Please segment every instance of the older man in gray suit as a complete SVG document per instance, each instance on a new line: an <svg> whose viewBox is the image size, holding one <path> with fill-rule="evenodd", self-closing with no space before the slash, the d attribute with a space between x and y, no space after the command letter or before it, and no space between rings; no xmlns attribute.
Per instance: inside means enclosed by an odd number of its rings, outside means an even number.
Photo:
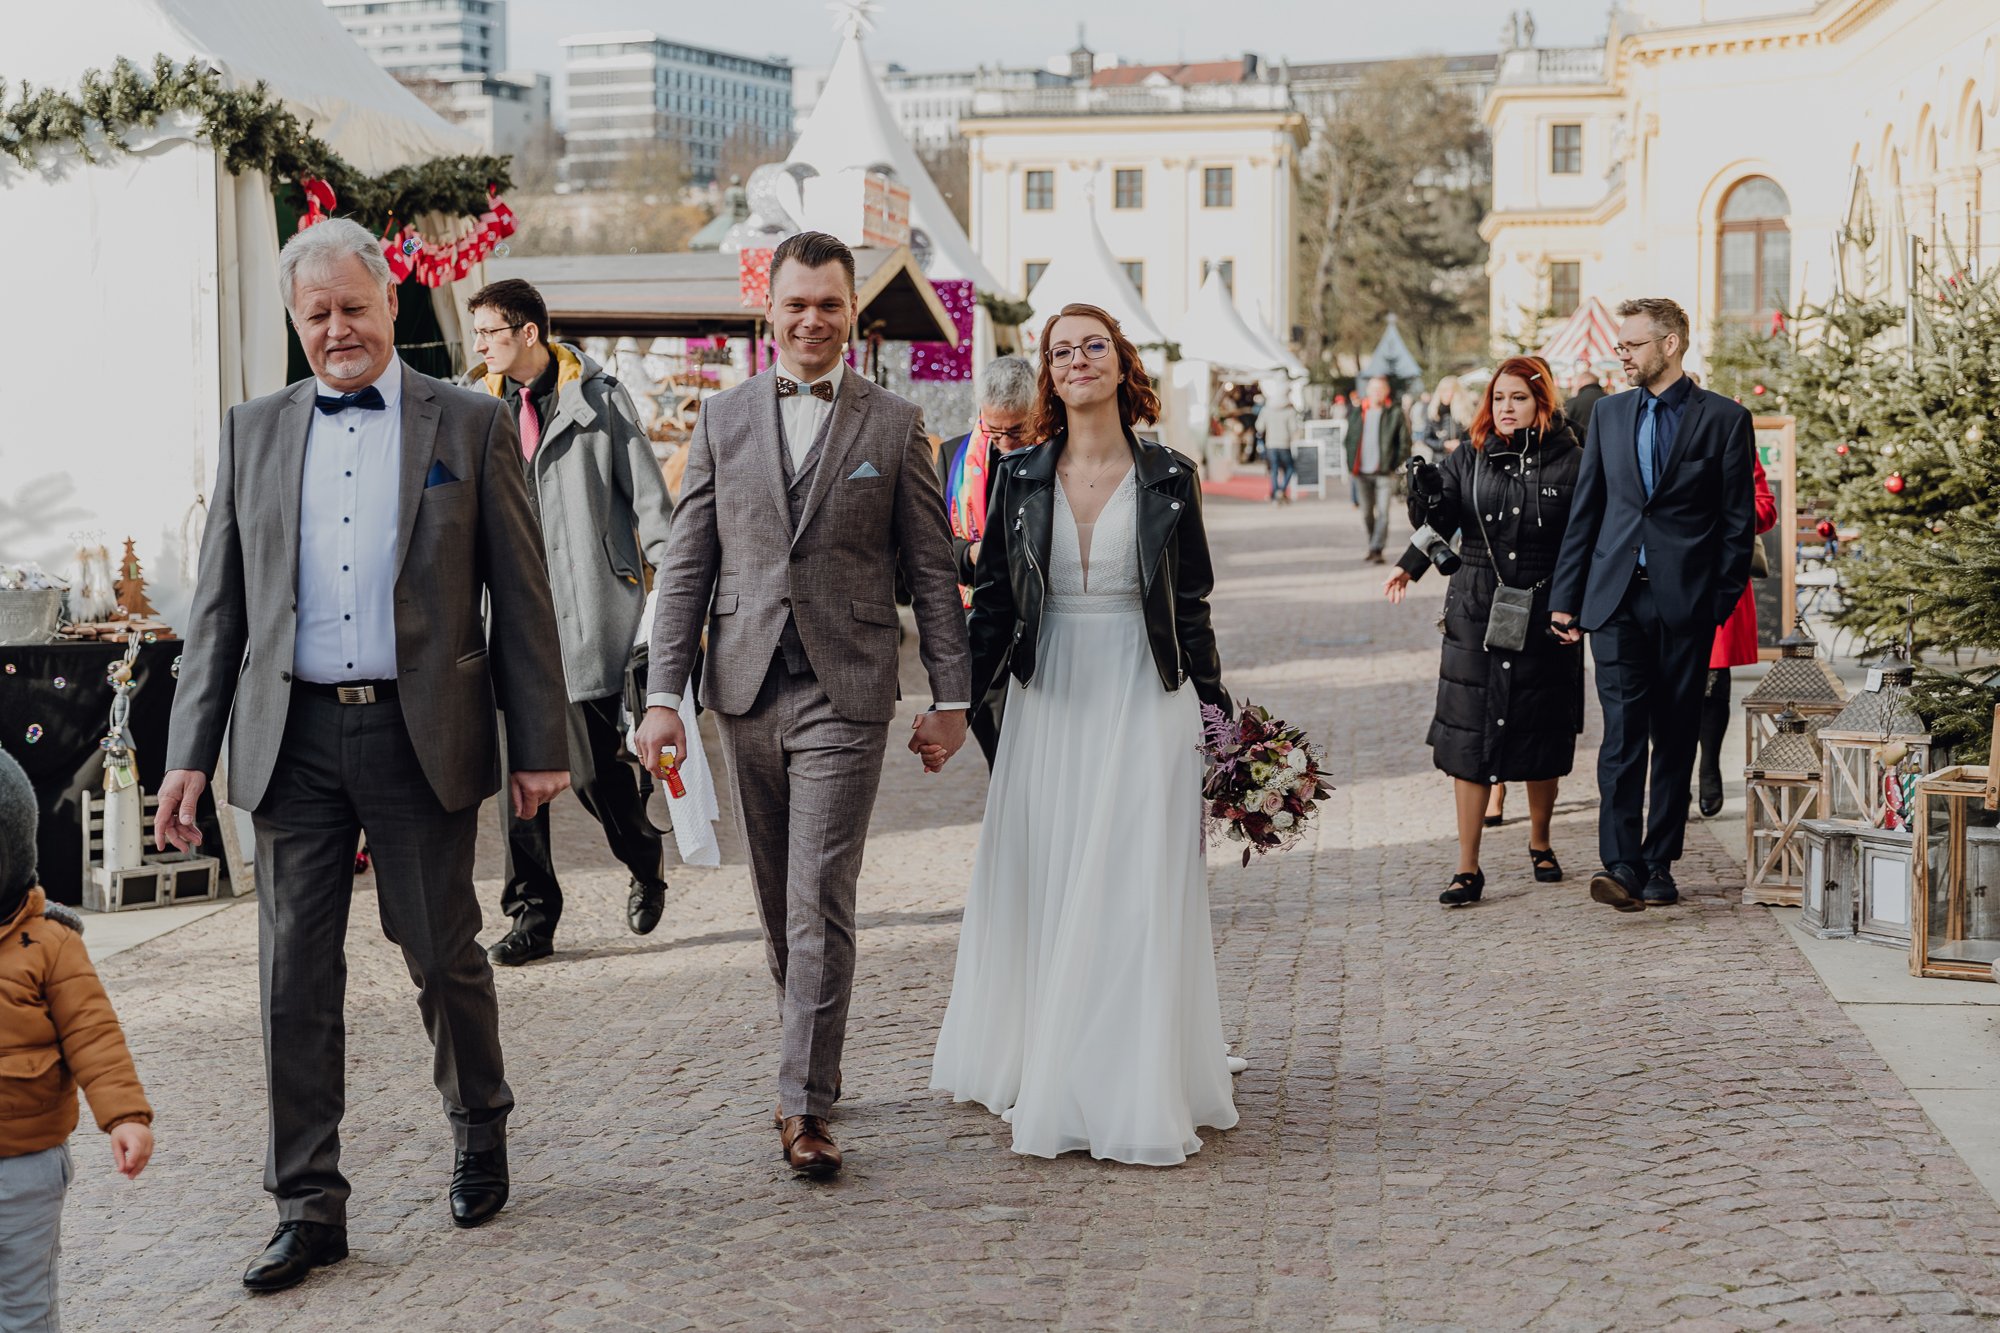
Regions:
<svg viewBox="0 0 2000 1333"><path fill-rule="evenodd" d="M280 1228L242 1280L252 1291L282 1290L348 1253L338 1131L344 1107L344 948L356 837L365 830L375 859L383 931L401 946L435 1050L434 1073L457 1149L448 1203L454 1224L474 1227L499 1212L509 1193L503 1124L514 1102L503 1073L492 971L476 937L482 921L472 882L478 804L501 786L495 703L508 714L513 806L524 818L568 784L562 668L538 529L528 503L513 420L497 400L423 376L401 363L392 344L398 293L373 235L352 221L336 218L297 234L280 254L280 287L315 378L230 410L225 420L161 789L155 841L185 848L200 840L193 813L229 732L229 802L251 812L256 834L261 985L270 1121L265 1187L277 1198Z"/></svg>
<svg viewBox="0 0 2000 1333"><path fill-rule="evenodd" d="M679 707L705 620L710 628L701 699L718 714L750 854L753 884L783 1023L777 1116L785 1158L802 1175L829 1176L843 1164L826 1122L841 1088L840 1065L853 976L856 885L898 691L899 622L893 590L899 562L912 596L934 706L917 720L908 746L934 772L963 744L970 687L969 651L944 505L918 408L841 365L856 310L853 255L836 237L807 231L782 241L771 259L769 316L780 346L780 365L705 403L691 443L678 511L659 579L646 715L637 735L642 757L685 752Z"/></svg>

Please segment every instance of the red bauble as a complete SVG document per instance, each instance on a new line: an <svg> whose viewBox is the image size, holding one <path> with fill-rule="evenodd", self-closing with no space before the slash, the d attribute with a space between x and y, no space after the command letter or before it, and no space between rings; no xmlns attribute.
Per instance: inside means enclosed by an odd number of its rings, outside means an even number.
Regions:
<svg viewBox="0 0 2000 1333"><path fill-rule="evenodd" d="M1849 454L1850 448L1846 443L1836 444L1836 454L1843 456Z"/></svg>
<svg viewBox="0 0 2000 1333"><path fill-rule="evenodd" d="M1885 490L1892 494L1901 494L1905 488L1905 481L1901 474L1892 474L1889 478L1885 479L1884 484Z"/></svg>
<svg viewBox="0 0 2000 1333"><path fill-rule="evenodd" d="M1752 394L1758 396L1763 396L1766 392L1766 388L1763 384L1758 384L1753 386Z"/></svg>

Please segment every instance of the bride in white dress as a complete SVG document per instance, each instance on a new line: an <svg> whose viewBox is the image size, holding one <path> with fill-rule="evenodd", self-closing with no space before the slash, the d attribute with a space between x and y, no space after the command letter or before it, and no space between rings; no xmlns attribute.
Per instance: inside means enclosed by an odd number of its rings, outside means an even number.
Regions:
<svg viewBox="0 0 2000 1333"><path fill-rule="evenodd" d="M1048 442L1004 457L994 479L971 616L976 698L1003 668L1012 674L962 931L953 988L934 1058L932 1086L1001 1114L1012 1124L1014 1152L1049 1157L1074 1150L1133 1164L1173 1165L1201 1148L1197 1126L1227 1129L1237 1124L1220 1020L1200 826L1199 701L1227 708L1206 600L1214 580L1200 514L1199 477L1188 458L1133 435L1131 425L1155 420L1160 407L1132 345L1102 309L1071 305L1044 328L1035 437Z"/></svg>

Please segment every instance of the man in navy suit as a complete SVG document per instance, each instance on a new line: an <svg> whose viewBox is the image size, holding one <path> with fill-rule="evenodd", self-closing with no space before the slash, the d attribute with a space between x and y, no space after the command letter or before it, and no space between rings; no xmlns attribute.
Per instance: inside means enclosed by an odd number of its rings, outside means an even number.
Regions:
<svg viewBox="0 0 2000 1333"><path fill-rule="evenodd" d="M1551 586L1551 618L1558 636L1571 644L1590 631L1605 729L1598 767L1602 869L1591 881L1591 898L1628 913L1679 901L1671 865L1682 853L1703 683L1714 631L1730 615L1748 578L1754 529L1753 434L1750 412L1728 398L1698 388L1682 369L1690 335L1686 313L1671 299L1647 298L1621 304L1620 358L1635 392L1606 399L1593 410L1568 528ZM1649 752L1652 797L1646 811Z"/></svg>

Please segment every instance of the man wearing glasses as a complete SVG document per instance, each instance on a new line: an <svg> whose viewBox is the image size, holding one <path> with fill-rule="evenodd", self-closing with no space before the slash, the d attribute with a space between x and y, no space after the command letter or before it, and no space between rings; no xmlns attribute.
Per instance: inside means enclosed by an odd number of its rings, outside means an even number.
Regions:
<svg viewBox="0 0 2000 1333"><path fill-rule="evenodd" d="M637 772L622 762L619 716L624 680L645 602L645 565L659 568L667 542L671 505L650 443L626 389L577 348L549 340L546 305L532 284L513 278L485 286L468 302L480 364L468 378L507 403L508 413L517 421L529 495L541 525L568 697L567 721L572 787L587 811L601 824L612 852L631 874L626 917L631 931L646 935L662 918L666 888L661 834L648 821ZM493 962L512 967L551 955L563 899L552 856L547 807L528 820L508 816L502 910L513 922L510 932L488 951Z"/></svg>
<svg viewBox="0 0 2000 1333"><path fill-rule="evenodd" d="M998 457L1026 446L1029 416L1035 400L1036 377L1034 368L1025 358L1010 355L994 359L980 377L980 413L972 431L941 446L936 463L948 510L962 604L970 609L974 570L983 535L990 478ZM996 752L1005 694L1003 672L1000 685L983 701L976 701L968 725L990 767Z"/></svg>

